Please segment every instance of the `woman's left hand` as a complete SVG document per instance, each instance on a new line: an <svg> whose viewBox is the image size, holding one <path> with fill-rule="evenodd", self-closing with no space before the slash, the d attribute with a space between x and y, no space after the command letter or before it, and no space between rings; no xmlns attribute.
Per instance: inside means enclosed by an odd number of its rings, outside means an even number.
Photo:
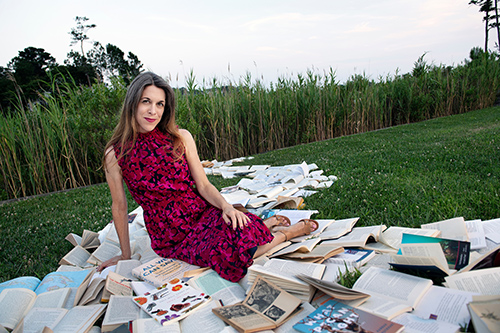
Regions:
<svg viewBox="0 0 500 333"><path fill-rule="evenodd" d="M224 220L228 225L232 225L233 230L236 230L238 227L242 229L246 226L247 226L250 221L250 218L242 212L236 209L231 205L228 205L223 209L222 216Z"/></svg>

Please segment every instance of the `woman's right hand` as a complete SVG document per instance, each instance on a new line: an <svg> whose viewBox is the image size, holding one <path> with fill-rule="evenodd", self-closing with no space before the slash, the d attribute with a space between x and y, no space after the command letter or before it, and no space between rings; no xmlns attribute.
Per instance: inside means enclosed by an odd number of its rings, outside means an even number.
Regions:
<svg viewBox="0 0 500 333"><path fill-rule="evenodd" d="M131 258L125 258L121 255L117 255L119 256L116 256L107 260L97 267L97 271L99 272L103 270L104 268L115 265L121 260L126 260Z"/></svg>

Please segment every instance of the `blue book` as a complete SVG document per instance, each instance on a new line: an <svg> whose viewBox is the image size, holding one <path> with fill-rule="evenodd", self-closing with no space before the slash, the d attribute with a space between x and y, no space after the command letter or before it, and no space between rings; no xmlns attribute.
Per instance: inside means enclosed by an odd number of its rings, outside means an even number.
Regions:
<svg viewBox="0 0 500 333"><path fill-rule="evenodd" d="M293 327L297 331L305 333L340 332L368 332L391 333L403 332L404 326L362 310L350 306L334 300L329 300L319 307L312 313L295 324Z"/></svg>

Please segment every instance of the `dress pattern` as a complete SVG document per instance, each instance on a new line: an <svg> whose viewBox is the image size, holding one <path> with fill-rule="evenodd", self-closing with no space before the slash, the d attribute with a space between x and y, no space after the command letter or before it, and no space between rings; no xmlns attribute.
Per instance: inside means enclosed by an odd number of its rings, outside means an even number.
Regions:
<svg viewBox="0 0 500 333"><path fill-rule="evenodd" d="M156 128L153 131L139 134L132 151L118 162L125 182L133 198L143 208L145 224L151 239L152 248L159 255L166 258L174 258L203 267L212 267L221 277L234 282L239 281L246 273L248 268L253 262L253 248L270 242L273 237L260 218L253 214L247 213L251 220L246 228L233 230L232 226L228 226L222 217L222 211L210 204L198 194L184 155L178 160L173 159L172 137ZM118 147L114 146L115 154L119 154Z"/></svg>

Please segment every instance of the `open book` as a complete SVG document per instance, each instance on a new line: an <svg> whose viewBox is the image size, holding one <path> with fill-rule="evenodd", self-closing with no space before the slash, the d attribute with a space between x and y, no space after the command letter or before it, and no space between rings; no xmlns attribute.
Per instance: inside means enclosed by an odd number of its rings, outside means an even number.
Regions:
<svg viewBox="0 0 500 333"><path fill-rule="evenodd" d="M100 244L99 237L99 233L88 230L84 230L82 236L72 233L68 234L65 239L69 241L72 245L76 246L80 246L85 249L93 249L97 248Z"/></svg>
<svg viewBox="0 0 500 333"><path fill-rule="evenodd" d="M33 308L48 307L59 308L63 308L70 293L70 288L63 288L45 292L37 296L35 292L29 289L23 288L10 288L8 289L4 289L0 294L0 324L5 327L11 330L15 328L24 316Z"/></svg>
<svg viewBox="0 0 500 333"><path fill-rule="evenodd" d="M500 295L500 282L500 267L494 267L492 268L486 268L460 273L445 277L445 285L450 288L473 292L483 295Z"/></svg>
<svg viewBox="0 0 500 333"><path fill-rule="evenodd" d="M166 325L172 322L180 320L189 315L202 306L207 304L212 299L209 295L194 288L183 282L181 282L179 278L175 278L153 292L140 296L134 297L133 300L147 313L161 324Z"/></svg>
<svg viewBox="0 0 500 333"><path fill-rule="evenodd" d="M144 319L137 319L132 322L132 332L137 333L220 333L228 326L218 317L212 312L212 308L221 306L217 302L212 300L207 305L196 311L195 315L187 317L180 321L171 323L167 326L162 326L152 318Z"/></svg>
<svg viewBox="0 0 500 333"><path fill-rule="evenodd" d="M403 234L410 234L426 236L431 237L436 237L440 236L440 231L435 229L431 229L413 228L405 227L391 226L383 231L378 240L379 244L378 243L376 247L372 248L380 252L395 253L399 250L402 240Z"/></svg>
<svg viewBox="0 0 500 333"><path fill-rule="evenodd" d="M0 284L0 292L5 289L14 288L24 288L29 289L35 292L35 294L39 295L45 292L63 288L70 288L75 291L75 295L70 296L74 301L73 305L77 305L85 292L93 274L96 269L86 269L86 270L59 272L52 272L48 274L41 280L35 277L21 277L6 281Z"/></svg>
<svg viewBox="0 0 500 333"><path fill-rule="evenodd" d="M328 265L329 264L335 264L349 267L358 268L364 265L370 260L376 256L376 252L372 250L368 250L355 248L345 248L343 252L335 255L327 259L324 263Z"/></svg>
<svg viewBox="0 0 500 333"><path fill-rule="evenodd" d="M101 326L101 332L107 332L112 331L118 328L120 325L127 324L131 321L142 318L150 318L150 315L145 312L139 307L135 303L133 300L133 296L123 296L111 295L107 307Z"/></svg>
<svg viewBox="0 0 500 333"><path fill-rule="evenodd" d="M395 269L410 273L424 274L429 278L434 277L438 278L453 274L459 269L463 268L468 264L470 251L470 243L466 241L447 239L409 234L403 234L400 252L392 257L394 262L390 263Z"/></svg>
<svg viewBox="0 0 500 333"><path fill-rule="evenodd" d="M377 242L382 232L387 227L384 225L378 225L380 226L357 227L353 228L351 232L341 237L336 239L328 240L323 241L323 244L330 244L345 247L359 247L364 248L368 243L372 243ZM323 239L323 233L319 236Z"/></svg>
<svg viewBox="0 0 500 333"><path fill-rule="evenodd" d="M359 216L354 218L344 219L340 220L336 220L332 223L327 226L320 234L321 239L324 240L332 239L336 239L347 234L352 231L354 226L359 219ZM320 227L321 230L321 224Z"/></svg>
<svg viewBox="0 0 500 333"><path fill-rule="evenodd" d="M60 308L33 308L25 317L13 333L30 332L41 332L45 333L62 332L74 332L81 333L88 332L94 324L102 315L106 309L106 305L96 304L97 305L77 306L69 310Z"/></svg>
<svg viewBox="0 0 500 333"><path fill-rule="evenodd" d="M331 299L319 307L312 313L298 322L292 327L297 331L305 333L316 332L374 332L395 333L402 332L404 328L403 325L398 324L365 311L355 308L343 303Z"/></svg>
<svg viewBox="0 0 500 333"><path fill-rule="evenodd" d="M71 250L59 261L59 265L70 265L79 267L83 268L84 267L89 267L93 266L86 261L91 257L91 253L81 246L77 245Z"/></svg>
<svg viewBox="0 0 500 333"><path fill-rule="evenodd" d="M244 300L246 292L244 288L240 284L223 279L218 273L211 269L209 269L189 279L187 283L191 286L208 294L214 299L219 301L224 305L228 305L240 302Z"/></svg>
<svg viewBox="0 0 500 333"><path fill-rule="evenodd" d="M255 264L249 267L247 276L250 284L252 284L258 276L262 276L269 281L279 286L289 293L306 302L310 301L315 291L315 288L303 281L297 278L296 275L303 274L319 279L323 276L326 266L322 264L310 263L306 263L288 260L276 259L271 259L263 265L259 265Z"/></svg>
<svg viewBox="0 0 500 333"><path fill-rule="evenodd" d="M248 333L260 331L268 329L273 329L281 325L297 308L302 301L263 278L257 276L248 295L243 302L231 305L215 308L212 311L225 322L243 333Z"/></svg>
<svg viewBox="0 0 500 333"><path fill-rule="evenodd" d="M319 244L314 247L311 251L307 252L296 251L292 253L290 253L283 255L284 258L291 259L300 260L308 262L318 263L322 263L329 258L336 255L340 254L344 252L344 248L340 246L328 244Z"/></svg>
<svg viewBox="0 0 500 333"><path fill-rule="evenodd" d="M442 221L420 225L422 229L432 229L441 231L440 237L444 238L465 241L469 241L469 238L467 228L465 221L463 217L454 218Z"/></svg>
<svg viewBox="0 0 500 333"><path fill-rule="evenodd" d="M132 275L140 280L150 283L156 287L160 287L174 278L182 278L186 272L196 270L200 268L199 266L192 265L176 259L162 258L160 257L152 260L133 269L132 271Z"/></svg>
<svg viewBox="0 0 500 333"><path fill-rule="evenodd" d="M473 301L468 304L468 308L470 312L472 321L476 333L500 332L500 320L497 319L500 318L500 296L496 295L497 296L474 296Z"/></svg>
<svg viewBox="0 0 500 333"><path fill-rule="evenodd" d="M328 281L317 279L301 274L296 277L308 283L324 293L335 298L343 301L347 301L358 300L357 302L352 302L357 305L360 304L370 297L370 295L365 293L348 288L341 285L333 281Z"/></svg>
<svg viewBox="0 0 500 333"><path fill-rule="evenodd" d="M365 302L358 306L361 309L373 313L389 320L402 313L412 311L431 286L433 285L432 280L418 277L394 271L383 269L376 267L371 267L364 272L354 285L352 289L372 295Z"/></svg>

